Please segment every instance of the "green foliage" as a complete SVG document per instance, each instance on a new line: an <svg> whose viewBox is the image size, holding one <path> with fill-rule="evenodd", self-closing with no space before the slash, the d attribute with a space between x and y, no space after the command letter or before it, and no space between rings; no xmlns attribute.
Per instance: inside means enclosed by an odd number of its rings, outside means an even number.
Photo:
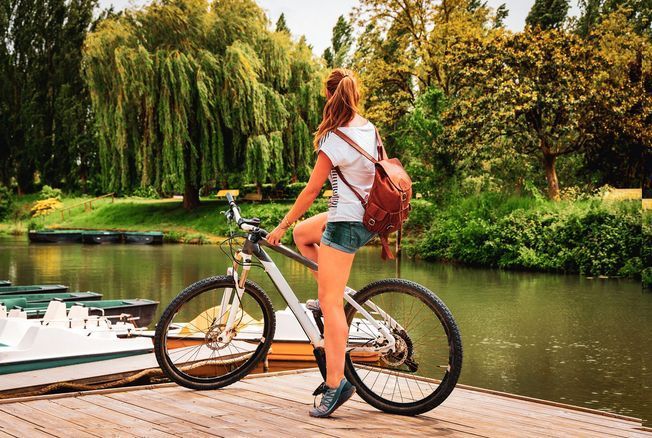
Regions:
<svg viewBox="0 0 652 438"><path fill-rule="evenodd" d="M412 250L425 258L512 269L527 269L560 272L577 272L591 276L603 275L639 277L641 273L641 216L640 203L626 202L607 204L597 200L570 203L562 202L557 203L529 198L510 198L497 194L485 194L459 200L434 214L432 226L418 246Z"/></svg>
<svg viewBox="0 0 652 438"><path fill-rule="evenodd" d="M295 183L291 183L284 186L284 197L292 199L296 199L303 189L307 186L307 182L297 182Z"/></svg>
<svg viewBox="0 0 652 438"><path fill-rule="evenodd" d="M132 195L138 197L149 199L157 199L161 197L154 187L150 186L146 186L144 187L137 187L137 188L133 190Z"/></svg>
<svg viewBox="0 0 652 438"><path fill-rule="evenodd" d="M284 32L288 34L290 34L291 33L289 28L287 25L284 13L281 13L276 23L276 27L275 28L276 32Z"/></svg>
<svg viewBox="0 0 652 438"><path fill-rule="evenodd" d="M643 210L643 212L641 258L641 263L643 267L641 274L643 286L648 288L652 288L652 210Z"/></svg>
<svg viewBox="0 0 652 438"><path fill-rule="evenodd" d="M311 145L309 132L317 127L319 112L319 66L302 40L294 44L281 19L279 31L269 32L264 12L251 0L224 0L208 3L202 0L154 1L142 10L129 11L123 16L106 20L88 38L84 53L85 64L84 75L90 89L99 133L102 184L106 190L130 192L135 187L150 186L160 192L185 192L186 208L196 207L198 188L215 181L224 185L233 175L244 173L257 183L275 182L286 176L296 177L311 161L304 151ZM286 156L297 162L295 167L282 166Z"/></svg>
<svg viewBox="0 0 652 438"><path fill-rule="evenodd" d="M95 145L94 141L88 91L79 73L81 62L81 49L86 34L94 20L93 15L98 0L35 0L15 1L3 0L0 4L0 121L0 182L8 186L13 178L20 193L33 190L35 185L35 173L38 172L41 182L52 185L74 187L80 177L85 178L95 169L94 160Z"/></svg>
<svg viewBox="0 0 652 438"><path fill-rule="evenodd" d="M460 46L459 65L466 71L460 80L465 92L451 102L450 109L444 116L447 138L450 142L450 154L457 154L456 161L472 166L496 157L507 158L523 156L538 157L543 165L551 199L559 198L559 185L556 169L557 159L573 154L590 151L609 132L612 139L616 136L649 146L652 139L652 129L647 121L650 117L650 94L647 90L647 78L651 77L652 71L640 64L637 76L625 76L617 66L621 63L616 59L611 60L598 45L588 45L580 37L560 30L538 31L527 29L523 33L496 36L483 42L473 42ZM606 29L595 37L625 49L625 41L614 37L612 30ZM647 46L642 40L637 47L642 50Z"/></svg>
<svg viewBox="0 0 652 438"><path fill-rule="evenodd" d="M566 19L569 7L569 0L535 0L535 1L526 19L526 24L534 28L539 28L543 30L547 30L560 28Z"/></svg>
<svg viewBox="0 0 652 438"><path fill-rule="evenodd" d="M8 216L11 211L14 201L14 196L11 190L7 187L1 184L0 185L0 220L4 219Z"/></svg>
<svg viewBox="0 0 652 438"><path fill-rule="evenodd" d="M353 28L350 22L345 19L343 15L340 15L332 31L331 46L326 49L323 55L323 57L326 62L327 67L331 68L344 67L348 66L349 61L348 56L353 43Z"/></svg>
<svg viewBox="0 0 652 438"><path fill-rule="evenodd" d="M48 185L44 185L41 190L39 197L39 199L43 200L51 198L61 201L62 196L62 192L61 189L52 188L52 187Z"/></svg>
<svg viewBox="0 0 652 438"><path fill-rule="evenodd" d="M603 0L580 0L579 5L581 12L576 27L577 33L583 36L588 36L594 27L599 22Z"/></svg>

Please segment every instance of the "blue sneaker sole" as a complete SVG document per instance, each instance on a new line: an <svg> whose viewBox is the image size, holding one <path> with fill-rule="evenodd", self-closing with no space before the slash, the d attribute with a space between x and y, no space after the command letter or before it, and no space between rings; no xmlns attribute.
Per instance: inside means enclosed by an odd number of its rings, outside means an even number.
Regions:
<svg viewBox="0 0 652 438"><path fill-rule="evenodd" d="M352 388L347 391L342 391L338 400L333 406L333 407L323 414L313 414L313 410L309 412L310 416L318 418L324 418L329 416L338 408L355 394L356 390L354 386L350 386Z"/></svg>

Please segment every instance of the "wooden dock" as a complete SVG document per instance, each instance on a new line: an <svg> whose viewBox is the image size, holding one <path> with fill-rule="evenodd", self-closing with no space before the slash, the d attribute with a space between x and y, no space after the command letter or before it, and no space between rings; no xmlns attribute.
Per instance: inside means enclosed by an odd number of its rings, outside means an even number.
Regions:
<svg viewBox="0 0 652 438"><path fill-rule="evenodd" d="M635 437L652 436L650 429L643 429L640 422L631 418L464 387L458 387L444 404L427 414L415 417L404 417L386 414L376 410L356 396L340 408L331 419L313 419L306 413L312 405L311 391L322 381L319 372L311 370L253 375L232 386L216 391L192 391L172 384L45 396L0 401L0 437L137 437L282 436L295 437L322 436L345 437L361 436L368 437L426 436L525 437L575 436L588 437L612 436Z"/></svg>

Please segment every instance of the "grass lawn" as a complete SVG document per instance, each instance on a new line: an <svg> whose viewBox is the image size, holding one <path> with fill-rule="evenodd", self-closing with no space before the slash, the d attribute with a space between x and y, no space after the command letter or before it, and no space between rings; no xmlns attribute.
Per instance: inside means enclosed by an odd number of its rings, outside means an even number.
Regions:
<svg viewBox="0 0 652 438"><path fill-rule="evenodd" d="M117 198L112 202L110 198L93 202L93 210L87 211L81 204L90 198L63 198L64 207L79 206L64 212L63 219L60 212L54 212L44 217L32 219L39 228L69 228L144 231L163 231L169 241L200 243L215 243L228 233L229 229L225 217L220 213L228 208L225 200L202 199L201 206L190 212L184 209L180 199L153 200L140 198ZM259 217L262 222L261 226L269 230L274 228L292 205L292 201L277 201L273 203L249 203L244 201L239 204L243 217ZM20 234L27 231L29 221L0 222L0 233L11 234ZM309 216L320 211L326 211L326 201L318 199L307 214ZM21 209L25 210L36 199L20 198ZM287 233L285 238L289 241L291 233Z"/></svg>

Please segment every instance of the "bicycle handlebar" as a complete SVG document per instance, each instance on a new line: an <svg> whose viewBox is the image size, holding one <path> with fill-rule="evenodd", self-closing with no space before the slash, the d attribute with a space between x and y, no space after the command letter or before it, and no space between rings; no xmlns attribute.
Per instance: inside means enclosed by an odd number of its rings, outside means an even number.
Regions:
<svg viewBox="0 0 652 438"><path fill-rule="evenodd" d="M264 238L268 235L268 232L253 223L260 223L260 220L256 218L249 219L245 218L242 218L239 208L235 202L232 195L228 193L225 195L229 205L229 209L232 215L232 217L240 228L245 231L252 231L257 233Z"/></svg>

